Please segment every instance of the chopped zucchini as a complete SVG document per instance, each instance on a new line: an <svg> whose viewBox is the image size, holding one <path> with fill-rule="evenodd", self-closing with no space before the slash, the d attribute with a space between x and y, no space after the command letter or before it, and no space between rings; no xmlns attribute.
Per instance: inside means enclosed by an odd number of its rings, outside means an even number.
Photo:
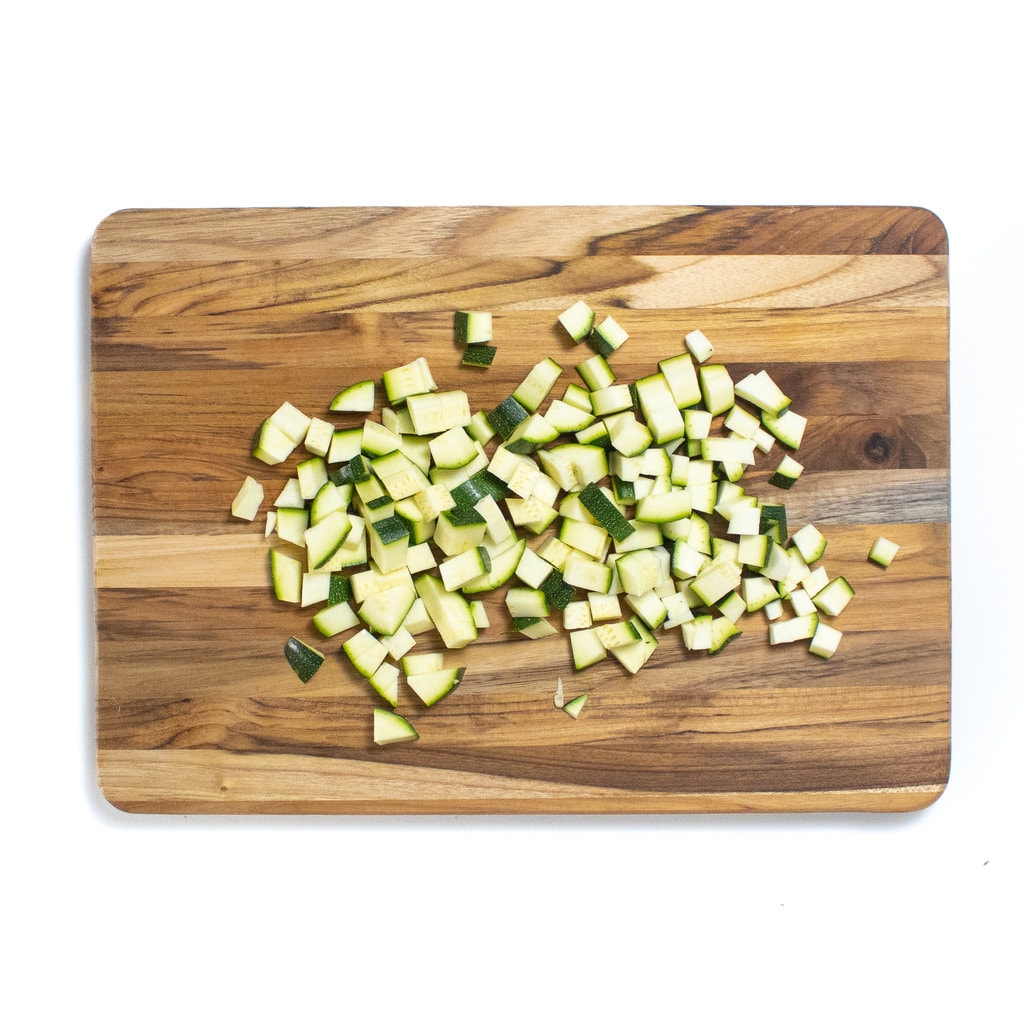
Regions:
<svg viewBox="0 0 1024 1024"><path fill-rule="evenodd" d="M492 365L497 350L493 345L485 344L475 344L467 347L464 351L460 363L465 366L486 368Z"/></svg>
<svg viewBox="0 0 1024 1024"><path fill-rule="evenodd" d="M712 364L705 363L700 366L698 373L701 394L705 409L713 417L728 411L734 404L734 387L732 379L726 366L720 363Z"/></svg>
<svg viewBox="0 0 1024 1024"><path fill-rule="evenodd" d="M323 653L300 640L292 635L285 644L284 653L287 661L301 681L305 683L309 681L322 665L325 659Z"/></svg>
<svg viewBox="0 0 1024 1024"><path fill-rule="evenodd" d="M514 392L511 397L524 409L528 412L534 412L546 398L562 372L562 366L551 357L547 357L536 364Z"/></svg>
<svg viewBox="0 0 1024 1024"><path fill-rule="evenodd" d="M713 346L701 330L696 329L684 335L684 344L693 357L699 363L703 363L714 354Z"/></svg>
<svg viewBox="0 0 1024 1024"><path fill-rule="evenodd" d="M606 358L623 345L630 335L610 316L606 316L593 330L587 339L591 347L599 354Z"/></svg>
<svg viewBox="0 0 1024 1024"><path fill-rule="evenodd" d="M635 527L631 525L616 504L611 500L603 489L592 482L586 485L580 493L580 501L605 531L616 541L623 541L635 532Z"/></svg>
<svg viewBox="0 0 1024 1024"><path fill-rule="evenodd" d="M454 315L454 326L455 340L466 345L476 345L493 341L493 320L491 312L481 311L457 311Z"/></svg>
<svg viewBox="0 0 1024 1024"><path fill-rule="evenodd" d="M766 371L762 370L755 374L749 374L735 384L734 389L736 396L748 401L759 409L777 417L791 404L790 398L786 396Z"/></svg>
<svg viewBox="0 0 1024 1024"><path fill-rule="evenodd" d="M458 667L410 674L406 674L406 682L413 691L426 706L432 706L436 704L454 690L460 684L465 672L465 667Z"/></svg>
<svg viewBox="0 0 1024 1024"><path fill-rule="evenodd" d="M347 386L334 397L330 403L329 410L333 412L372 412L375 406L376 393L375 382L371 380L365 380Z"/></svg>
<svg viewBox="0 0 1024 1024"><path fill-rule="evenodd" d="M415 587L429 617L437 629L446 647L450 649L463 648L477 639L478 631L469 604L460 592L448 592L440 578L428 572L416 578Z"/></svg>
<svg viewBox="0 0 1024 1024"><path fill-rule="evenodd" d="M419 739L417 731L407 719L390 710L378 707L373 710L373 734L374 742L379 745L385 745Z"/></svg>
<svg viewBox="0 0 1024 1024"><path fill-rule="evenodd" d="M899 545L883 537L878 537L873 543L868 555L869 560L882 567L887 568L890 566L899 549Z"/></svg>
<svg viewBox="0 0 1024 1024"><path fill-rule="evenodd" d="M596 317L592 308L584 300L579 300L567 309L558 317L558 321L574 342L578 343L588 338L593 328Z"/></svg>
<svg viewBox="0 0 1024 1024"><path fill-rule="evenodd" d="M254 521L264 497L264 487L252 477L247 475L244 480L232 503L231 510L233 516L249 521Z"/></svg>
<svg viewBox="0 0 1024 1024"><path fill-rule="evenodd" d="M789 455L785 454L768 480L769 484L784 489L790 489L803 472L803 466Z"/></svg>
<svg viewBox="0 0 1024 1024"><path fill-rule="evenodd" d="M579 716L587 699L588 695L584 693L565 702L562 708L565 712L575 719Z"/></svg>
<svg viewBox="0 0 1024 1024"><path fill-rule="evenodd" d="M303 568L302 562L277 548L271 548L269 553L270 569L275 595L279 601L296 604L300 603Z"/></svg>
<svg viewBox="0 0 1024 1024"><path fill-rule="evenodd" d="M424 394L436 391L437 387L425 357L421 356L407 364L385 371L382 376L382 380L388 400L393 405L405 402L410 396Z"/></svg>
<svg viewBox="0 0 1024 1024"><path fill-rule="evenodd" d="M761 417L762 423L766 430L781 442L794 451L800 447L807 424L806 418L788 407L776 415L763 410Z"/></svg>
<svg viewBox="0 0 1024 1024"><path fill-rule="evenodd" d="M830 581L823 587L812 595L813 602L821 613L831 616L837 616L842 612L854 595L854 589L843 576L838 576Z"/></svg>

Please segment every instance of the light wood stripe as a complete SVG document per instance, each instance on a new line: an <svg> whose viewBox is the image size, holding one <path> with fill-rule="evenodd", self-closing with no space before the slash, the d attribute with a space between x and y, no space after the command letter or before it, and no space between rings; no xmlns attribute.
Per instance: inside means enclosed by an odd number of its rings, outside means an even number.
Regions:
<svg viewBox="0 0 1024 1024"><path fill-rule="evenodd" d="M106 798L115 806L130 811L219 814L259 813L362 814L394 813L416 815L446 813L485 814L593 814L784 812L886 812L916 810L928 806L942 794L945 784L871 788L857 791L827 790L785 793L762 790L688 793L626 793L611 787L530 784L523 787L502 779L470 773L297 757L190 750L129 752L103 750L98 755L99 780Z"/></svg>

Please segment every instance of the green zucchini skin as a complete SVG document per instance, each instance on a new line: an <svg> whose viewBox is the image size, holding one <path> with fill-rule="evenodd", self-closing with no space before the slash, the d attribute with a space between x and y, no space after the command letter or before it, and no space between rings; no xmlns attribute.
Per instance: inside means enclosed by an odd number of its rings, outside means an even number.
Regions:
<svg viewBox="0 0 1024 1024"><path fill-rule="evenodd" d="M307 683L317 672L325 660L323 653L300 640L292 635L285 643L284 652L287 661L302 683Z"/></svg>

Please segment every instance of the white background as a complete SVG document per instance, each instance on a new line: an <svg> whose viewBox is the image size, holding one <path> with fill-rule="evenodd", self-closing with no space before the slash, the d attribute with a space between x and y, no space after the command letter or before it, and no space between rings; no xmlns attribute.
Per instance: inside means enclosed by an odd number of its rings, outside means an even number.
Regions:
<svg viewBox="0 0 1024 1024"><path fill-rule="evenodd" d="M2 929L10 941L0 961L0 1013L18 1023L98 1016L107 1021L405 1019L424 1012L452 1021L575 1020L1004 1021L1018 1013L1022 854L1016 757L1022 703L1010 656L1018 638L1021 339L1020 63L1011 5L754 3L402 4L216 3L19 5L6 14L1 72L6 206L2 233L5 547ZM951 247L954 558L953 771L947 792L930 810L906 816L683 817L608 819L148 819L115 814L98 797L93 774L88 468L87 247L94 225L116 208L142 206L347 205L431 203L900 204L927 206L945 221Z"/></svg>

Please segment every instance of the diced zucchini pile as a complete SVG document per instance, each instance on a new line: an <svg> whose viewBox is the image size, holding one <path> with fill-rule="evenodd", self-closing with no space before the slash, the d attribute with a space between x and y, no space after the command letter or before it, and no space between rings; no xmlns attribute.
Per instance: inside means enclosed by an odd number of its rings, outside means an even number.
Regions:
<svg viewBox="0 0 1024 1024"><path fill-rule="evenodd" d="M265 532L285 543L270 547L270 571L276 598L313 610L312 623L325 638L346 634L341 651L385 703L374 715L375 740L382 744L417 738L417 730L396 712L403 680L425 707L438 703L458 686L466 670L439 653L414 654L418 635L435 630L447 651L465 649L490 625L481 595L502 589L513 633L531 639L566 634L577 671L611 657L636 674L670 633L678 635L686 651L718 653L739 633L744 614L763 615L770 645L806 641L808 651L825 659L834 655L842 635L833 623L854 594L845 577L830 578L822 563L827 538L811 523L790 534L784 504L762 501L739 484L746 471L779 442L786 451L768 481L782 489L791 487L803 471L796 458L807 422L765 370L735 380L702 331L686 333L681 347L636 381L619 381L611 361L630 336L611 316L601 319L581 300L557 318L573 343L588 345L572 379L554 394L565 368L551 356L540 359L511 394L491 410L473 410L466 391L440 389L424 357L382 373L385 406L375 420L376 381L347 385L329 404L329 412L364 414L359 426L338 426L310 417L286 401L259 427L251 454L271 466L299 453L296 469L269 512ZM487 367L494 355L491 314L462 311L455 314L455 336L474 365ZM236 516L252 521L264 499L262 484L247 476L231 508ZM322 662L323 655L292 637L285 653L304 683ZM887 565L895 547L886 541L871 559ZM587 697L582 693L563 707L575 718Z"/></svg>

